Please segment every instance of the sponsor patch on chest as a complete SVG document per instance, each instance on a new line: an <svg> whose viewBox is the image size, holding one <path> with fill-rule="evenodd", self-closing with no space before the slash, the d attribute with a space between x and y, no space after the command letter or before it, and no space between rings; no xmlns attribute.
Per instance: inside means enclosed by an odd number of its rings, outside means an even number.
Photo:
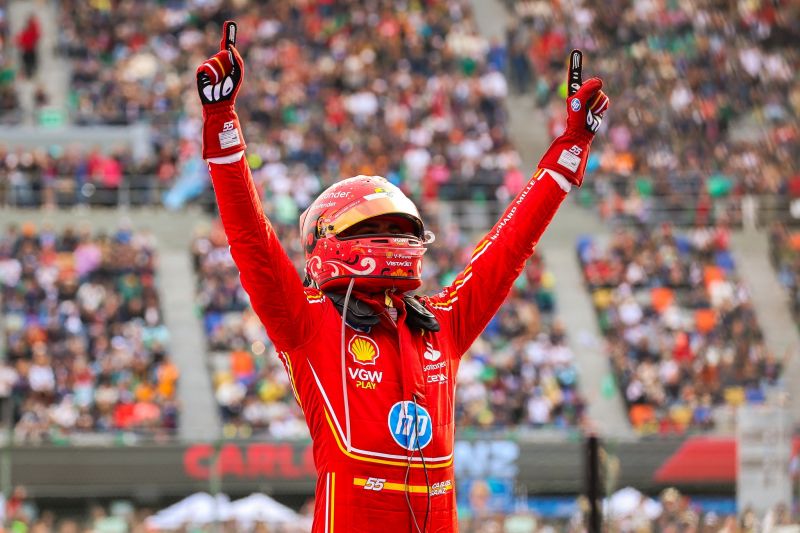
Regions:
<svg viewBox="0 0 800 533"><path fill-rule="evenodd" d="M432 361L436 361L440 359L441 355L440 351L435 349L430 342L426 340L425 343L425 350L422 356L427 360Z"/></svg>
<svg viewBox="0 0 800 533"><path fill-rule="evenodd" d="M432 420L427 410L423 407L410 401L401 401L395 403L390 409L388 419L389 430L397 444L407 450L418 450L426 447L432 441L433 433Z"/></svg>
<svg viewBox="0 0 800 533"><path fill-rule="evenodd" d="M425 377L427 383L445 383L448 381L447 370L447 364L445 360L440 360L442 355L440 350L434 348L430 341L425 340L425 350L423 354L424 361L423 370Z"/></svg>
<svg viewBox="0 0 800 533"><path fill-rule="evenodd" d="M350 340L347 347L347 351L353 357L353 361L361 365L369 365L374 366L380 354L379 348L376 342L371 338L361 335L354 335Z"/></svg>
<svg viewBox="0 0 800 533"><path fill-rule="evenodd" d="M351 367L347 369L350 377L355 382L356 388L361 389L372 390L376 389L377 385L382 382L383 371L374 370L370 370L362 368L353 368Z"/></svg>

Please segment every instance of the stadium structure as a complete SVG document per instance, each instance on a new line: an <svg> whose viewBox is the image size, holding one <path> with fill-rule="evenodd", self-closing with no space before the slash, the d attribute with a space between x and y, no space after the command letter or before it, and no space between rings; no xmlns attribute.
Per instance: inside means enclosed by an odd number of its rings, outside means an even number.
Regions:
<svg viewBox="0 0 800 533"><path fill-rule="evenodd" d="M247 160L269 216L299 272L304 264L296 219L320 191L341 177L382 174L410 195L437 236L425 258L423 290L431 293L452 280L564 125L564 63L572 47L584 50L586 72L602 76L613 103L592 150L584 186L571 192L497 315L463 359L457 383L455 467L461 531L598 531L597 509L607 531L798 531L797 494L800 465L800 240L796 225L800 210L800 7L792 1L714 2L467 0L152 1L8 0L0 3L0 338L0 488L6 498L1 513L7 530L30 531L310 531L309 506L316 480L308 431L281 362L242 290L218 216L206 165L200 157L200 109L193 70L216 46L221 21L236 18L248 73L238 108L248 140Z"/></svg>

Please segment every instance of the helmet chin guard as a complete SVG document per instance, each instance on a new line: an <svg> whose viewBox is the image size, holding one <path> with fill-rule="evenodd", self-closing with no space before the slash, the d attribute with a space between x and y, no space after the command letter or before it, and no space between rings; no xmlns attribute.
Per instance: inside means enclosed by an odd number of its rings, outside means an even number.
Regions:
<svg viewBox="0 0 800 533"><path fill-rule="evenodd" d="M344 290L354 280L354 287L363 292L375 292L392 289L402 292L414 290L421 286L422 259L429 239L416 206L403 192L382 177L362 175L340 181L323 192L300 217L301 238L305 250L307 282L312 283L322 290ZM411 221L414 229L413 234L390 234L343 236L344 231L363 221L386 215L401 216Z"/></svg>

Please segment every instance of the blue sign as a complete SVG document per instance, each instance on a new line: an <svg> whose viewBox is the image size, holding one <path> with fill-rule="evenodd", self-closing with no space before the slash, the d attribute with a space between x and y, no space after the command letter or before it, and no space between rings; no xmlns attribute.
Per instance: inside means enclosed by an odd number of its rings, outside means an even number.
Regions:
<svg viewBox="0 0 800 533"><path fill-rule="evenodd" d="M408 450L419 450L430 444L433 435L432 420L426 409L410 401L402 401L394 404L390 410L388 418L388 424L390 432L398 445Z"/></svg>

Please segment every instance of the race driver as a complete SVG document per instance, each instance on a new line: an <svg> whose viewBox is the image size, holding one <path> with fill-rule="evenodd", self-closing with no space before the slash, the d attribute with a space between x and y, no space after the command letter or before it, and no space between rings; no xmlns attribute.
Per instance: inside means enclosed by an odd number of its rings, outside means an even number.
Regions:
<svg viewBox="0 0 800 533"><path fill-rule="evenodd" d="M234 106L244 75L244 62L235 47L237 26L226 21L219 51L197 69L198 92L204 108L203 157L208 161L222 221L242 283L280 356L313 439L313 453L318 474L313 532L457 532L454 468L454 390L460 358L497 311L543 232L571 188L581 185L590 145L609 103L598 77L580 83L580 55L571 58L566 130L544 154L535 173L493 228L478 244L468 264L453 283L431 298L412 294L421 284L422 256L432 239L412 201L381 176L358 176L340 181L321 194L303 214L299 223L306 256L305 281L299 276L264 213L244 155L245 140Z"/></svg>

